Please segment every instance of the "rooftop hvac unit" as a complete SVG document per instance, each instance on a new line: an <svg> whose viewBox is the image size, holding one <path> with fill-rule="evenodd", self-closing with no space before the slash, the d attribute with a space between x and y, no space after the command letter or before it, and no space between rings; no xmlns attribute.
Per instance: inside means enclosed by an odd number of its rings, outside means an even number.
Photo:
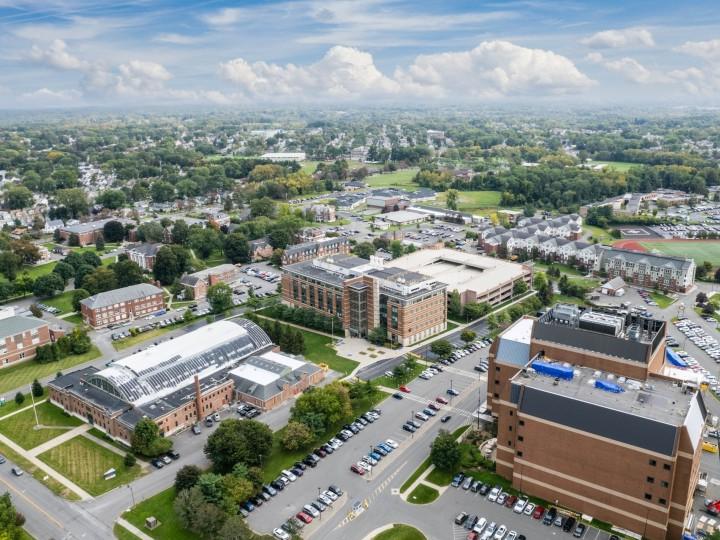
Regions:
<svg viewBox="0 0 720 540"><path fill-rule="evenodd" d="M596 312L586 312L579 316L579 328L616 336L622 333L624 326L624 319L619 316Z"/></svg>

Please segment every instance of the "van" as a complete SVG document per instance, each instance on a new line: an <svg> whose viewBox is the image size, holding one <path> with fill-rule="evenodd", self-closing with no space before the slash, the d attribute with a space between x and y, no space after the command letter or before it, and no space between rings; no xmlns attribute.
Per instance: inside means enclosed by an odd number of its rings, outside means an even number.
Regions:
<svg viewBox="0 0 720 540"><path fill-rule="evenodd" d="M717 454L719 450L718 445L714 443L707 441L703 441L702 449L708 452Z"/></svg>

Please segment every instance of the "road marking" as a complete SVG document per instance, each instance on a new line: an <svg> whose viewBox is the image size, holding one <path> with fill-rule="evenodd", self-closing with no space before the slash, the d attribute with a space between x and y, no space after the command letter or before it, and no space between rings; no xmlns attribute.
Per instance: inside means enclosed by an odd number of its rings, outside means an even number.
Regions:
<svg viewBox="0 0 720 540"><path fill-rule="evenodd" d="M710 479L710 483L714 485L720 485L720 480L714 477Z"/></svg>
<svg viewBox="0 0 720 540"><path fill-rule="evenodd" d="M15 493L27 502L46 517L50 521L62 530L66 530L65 529L64 525L47 512L30 498L24 494L24 492L18 489L13 485L9 483L1 477L0 481L7 486L7 488Z"/></svg>

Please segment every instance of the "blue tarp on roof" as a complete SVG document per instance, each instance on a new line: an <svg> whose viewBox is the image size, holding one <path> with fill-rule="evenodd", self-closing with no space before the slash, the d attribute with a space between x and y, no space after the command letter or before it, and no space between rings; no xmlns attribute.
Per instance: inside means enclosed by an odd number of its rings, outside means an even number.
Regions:
<svg viewBox="0 0 720 540"><path fill-rule="evenodd" d="M666 360L671 364L677 367L685 368L689 365L681 358L670 348L666 348Z"/></svg>
<svg viewBox="0 0 720 540"><path fill-rule="evenodd" d="M606 381L600 380L596 380L594 387L606 391L615 393L619 393L624 392L624 389L620 386L618 384Z"/></svg>
<svg viewBox="0 0 720 540"><path fill-rule="evenodd" d="M573 378L573 371L572 367L566 367L562 365L539 361L535 361L530 365L537 372L541 374L559 378L561 379L570 380Z"/></svg>

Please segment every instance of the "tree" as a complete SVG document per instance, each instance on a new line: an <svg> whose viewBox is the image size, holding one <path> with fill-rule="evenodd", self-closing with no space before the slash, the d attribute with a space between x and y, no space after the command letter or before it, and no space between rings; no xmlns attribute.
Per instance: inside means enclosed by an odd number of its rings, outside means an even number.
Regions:
<svg viewBox="0 0 720 540"><path fill-rule="evenodd" d="M97 251L100 252L104 251L105 247L105 241L103 237L102 236L98 236L95 242L95 246Z"/></svg>
<svg viewBox="0 0 720 540"><path fill-rule="evenodd" d="M137 460L134 454L128 452L128 453L125 454L123 461L125 467L127 468L131 468L136 464Z"/></svg>
<svg viewBox="0 0 720 540"><path fill-rule="evenodd" d="M43 316L43 311L39 308L37 304L31 304L29 308L30 311L33 316L37 318L42 318Z"/></svg>
<svg viewBox="0 0 720 540"><path fill-rule="evenodd" d="M241 233L231 233L225 237L223 249L226 256L233 264L238 263L245 263L250 262L249 244L247 238Z"/></svg>
<svg viewBox="0 0 720 540"><path fill-rule="evenodd" d="M270 259L270 263L274 266L279 267L282 265L282 260L284 253L284 249L279 248L275 249L274 248L272 255Z"/></svg>
<svg viewBox="0 0 720 540"><path fill-rule="evenodd" d="M445 358L449 356L453 351L453 347L451 343L444 339L433 341L430 348L432 352L440 358Z"/></svg>
<svg viewBox="0 0 720 540"><path fill-rule="evenodd" d="M25 395L21 392L17 392L14 398L15 403L19 406L23 404L25 400Z"/></svg>
<svg viewBox="0 0 720 540"><path fill-rule="evenodd" d="M353 414L347 387L336 381L322 388L310 388L297 398L295 404L291 410L291 419L305 424L318 434L324 431L332 425Z"/></svg>
<svg viewBox="0 0 720 540"><path fill-rule="evenodd" d="M127 200L125 194L122 190L112 189L108 189L99 194L95 202L102 205L107 208L113 210L121 208L126 205Z"/></svg>
<svg viewBox="0 0 720 540"><path fill-rule="evenodd" d="M72 299L72 306L74 311L78 312L81 310L81 306L80 302L91 295L89 293L87 290L81 288L73 290Z"/></svg>
<svg viewBox="0 0 720 540"><path fill-rule="evenodd" d="M367 336L367 340L376 345L383 346L387 338L386 328L381 325L378 325L369 332Z"/></svg>
<svg viewBox="0 0 720 540"><path fill-rule="evenodd" d="M73 355L83 354L89 351L92 345L91 341L86 331L79 327L76 327L66 335L57 340L57 345L60 353L64 355L74 354Z"/></svg>
<svg viewBox="0 0 720 540"><path fill-rule="evenodd" d="M395 259L401 257L403 253L403 247L402 243L398 240L393 240L390 244L390 249L393 259Z"/></svg>
<svg viewBox="0 0 720 540"><path fill-rule="evenodd" d="M475 320L486 315L491 311L492 307L487 302L483 302L479 303L472 302L468 303L464 306L463 313L466 321Z"/></svg>
<svg viewBox="0 0 720 540"><path fill-rule="evenodd" d="M26 186L11 186L4 192L4 206L7 208L12 210L17 209L23 209L32 206L33 202L33 194Z"/></svg>
<svg viewBox="0 0 720 540"><path fill-rule="evenodd" d="M449 293L448 298L448 316L454 318L458 319L461 317L463 309L462 307L460 293L456 290L454 290Z"/></svg>
<svg viewBox="0 0 720 540"><path fill-rule="evenodd" d="M273 437L272 432L266 424L252 420L245 420L230 419L222 421L208 438L204 450L208 458L213 462L214 470L220 473L230 472L237 463L242 463L248 466L254 466L261 465L272 449Z"/></svg>
<svg viewBox="0 0 720 540"><path fill-rule="evenodd" d="M708 300L707 294L701 291L696 296L695 300L696 304L700 305L705 304Z"/></svg>
<svg viewBox="0 0 720 540"><path fill-rule="evenodd" d="M93 295L102 292L113 290L118 288L117 277L111 268L101 266L94 269L92 273L85 275L81 282L79 285Z"/></svg>
<svg viewBox="0 0 720 540"><path fill-rule="evenodd" d="M125 287L145 282L145 277L142 270L138 264L133 261L126 259L116 263L111 267L116 279L118 287Z"/></svg>
<svg viewBox="0 0 720 540"><path fill-rule="evenodd" d="M11 251L18 256L23 264L35 264L40 258L39 247L29 240L24 238L11 241Z"/></svg>
<svg viewBox="0 0 720 540"><path fill-rule="evenodd" d="M262 216L273 218L276 212L276 205L274 201L268 197L263 197L258 199L254 199L250 201L251 218L256 218Z"/></svg>
<svg viewBox="0 0 720 540"><path fill-rule="evenodd" d="M460 461L461 454L459 445L452 434L444 430L441 430L431 445L430 460L436 467L442 470L451 472L455 470Z"/></svg>
<svg viewBox="0 0 720 540"><path fill-rule="evenodd" d="M524 294L528 289L527 284L523 281L517 281L513 286L513 296L516 296Z"/></svg>
<svg viewBox="0 0 720 540"><path fill-rule="evenodd" d="M45 298L54 296L65 288L65 283L62 277L55 273L51 273L38 277L35 281L33 287L33 294L38 297Z"/></svg>
<svg viewBox="0 0 720 540"><path fill-rule="evenodd" d="M354 246L353 253L357 256L361 258L368 259L374 254L376 250L373 244L369 242L363 242Z"/></svg>
<svg viewBox="0 0 720 540"><path fill-rule="evenodd" d="M217 283L209 288L207 292L207 297L214 313L221 313L233 307L233 303L232 290L229 285L222 283Z"/></svg>
<svg viewBox="0 0 720 540"><path fill-rule="evenodd" d="M454 210L458 210L458 191L454 189L449 189L446 193L446 205L448 209Z"/></svg>
<svg viewBox="0 0 720 540"><path fill-rule="evenodd" d="M175 251L169 246L163 246L157 253L153 268L153 273L156 279L164 285L168 285L174 282L181 275L181 271L179 267L179 263Z"/></svg>
<svg viewBox="0 0 720 540"><path fill-rule="evenodd" d="M151 243L162 242L164 235L164 230L160 223L152 221L153 222L142 223L137 229L137 236L140 241Z"/></svg>
<svg viewBox="0 0 720 540"><path fill-rule="evenodd" d="M4 540L20 540L26 537L22 530L22 526L25 521L24 516L17 511L14 506L9 492L5 492L0 498L0 537Z"/></svg>
<svg viewBox="0 0 720 540"><path fill-rule="evenodd" d="M222 245L218 233L215 229L209 228L191 227L188 241L190 246L197 254L201 259L206 259L211 255L213 251L221 249Z"/></svg>
<svg viewBox="0 0 720 540"><path fill-rule="evenodd" d="M172 239L173 243L183 246L187 244L189 235L189 227L185 220L179 219L174 222L172 229Z"/></svg>
<svg viewBox="0 0 720 540"><path fill-rule="evenodd" d="M37 398L42 397L44 392L44 390L40 382L36 379L34 379L31 388L32 395Z"/></svg>
<svg viewBox="0 0 720 540"><path fill-rule="evenodd" d="M122 242L125 236L125 229L122 223L116 220L112 220L107 222L103 227L103 237L107 242L111 242L116 243Z"/></svg>
<svg viewBox="0 0 720 540"><path fill-rule="evenodd" d="M177 471L175 479L175 489L178 494L183 490L192 488L196 485L202 473L201 469L195 465L185 465Z"/></svg>
<svg viewBox="0 0 720 540"><path fill-rule="evenodd" d="M311 443L313 439L313 434L306 424L296 421L290 421L284 429L281 439L281 443L284 448L289 451L294 451L303 448Z"/></svg>
<svg viewBox="0 0 720 540"><path fill-rule="evenodd" d="M79 237L77 233L71 233L68 238L68 246L73 247L79 247L80 245L80 241Z"/></svg>
<svg viewBox="0 0 720 540"><path fill-rule="evenodd" d="M131 447L135 453L148 457L155 457L169 451L172 447L172 441L161 436L159 427L150 418L142 418L136 425L132 435Z"/></svg>
<svg viewBox="0 0 720 540"><path fill-rule="evenodd" d="M75 276L75 268L69 264L63 261L59 261L53 269L53 272L60 275L63 279L66 282Z"/></svg>
<svg viewBox="0 0 720 540"><path fill-rule="evenodd" d="M255 487L251 481L243 477L237 476L233 474L228 474L222 477L221 482L224 498L230 502L231 502L233 507L236 507L250 497L256 492Z"/></svg>
<svg viewBox="0 0 720 540"><path fill-rule="evenodd" d="M89 209L89 205L87 199L85 190L82 188L71 188L69 189L61 189L56 192L55 198L58 205L64 207L73 218L77 218L82 215L87 214Z"/></svg>
<svg viewBox="0 0 720 540"><path fill-rule="evenodd" d="M21 258L16 254L10 251L0 252L0 272L10 281L14 281L21 266Z"/></svg>
<svg viewBox="0 0 720 540"><path fill-rule="evenodd" d="M207 502L199 486L195 486L189 489L183 490L177 495L173 504L173 509L183 527L188 530L197 534L203 538L214 538L225 522L226 517L226 513L214 504Z"/></svg>
<svg viewBox="0 0 720 540"><path fill-rule="evenodd" d="M462 341L469 344L470 343L475 340L476 336L477 336L476 332L475 332L471 330L464 330L463 332L462 330L460 337Z"/></svg>

